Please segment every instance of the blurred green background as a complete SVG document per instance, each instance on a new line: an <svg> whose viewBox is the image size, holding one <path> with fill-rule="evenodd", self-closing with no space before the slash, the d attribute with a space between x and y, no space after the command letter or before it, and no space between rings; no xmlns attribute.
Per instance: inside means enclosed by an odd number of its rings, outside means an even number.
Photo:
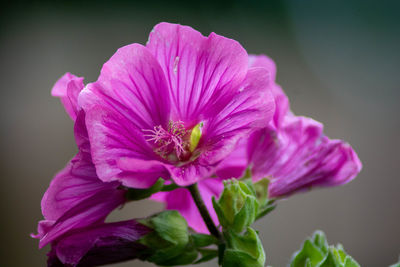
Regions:
<svg viewBox="0 0 400 267"><path fill-rule="evenodd" d="M45 266L45 250L37 250L38 242L29 237L29 233L36 231L37 221L41 219L40 200L54 174L63 167L76 151L72 123L57 100L50 97L50 90L55 81L67 71L86 78L86 82L95 81L102 65L119 47L131 43L145 43L152 28L157 22L166 21L189 25L207 35L212 31L239 41L251 53L265 53L276 61L278 69L277 79L289 96L294 113L312 117L324 123L326 134L333 138L344 139L353 145L364 165L363 171L356 180L343 187L319 190L297 195L279 203L277 209L254 226L260 232L266 251L268 265L286 266L293 252L298 249L302 241L316 229L324 229L331 243L341 242L349 253L363 266L386 266L396 261L400 253L400 75L400 1L263 1L259 0L213 1L114 1L7 1L2 4L0 15L0 111L1 231L0 266ZM144 201L127 205L123 210L114 212L109 220L146 216L161 209L160 204ZM138 261L113 266L152 266ZM215 261L200 266L216 266Z"/></svg>

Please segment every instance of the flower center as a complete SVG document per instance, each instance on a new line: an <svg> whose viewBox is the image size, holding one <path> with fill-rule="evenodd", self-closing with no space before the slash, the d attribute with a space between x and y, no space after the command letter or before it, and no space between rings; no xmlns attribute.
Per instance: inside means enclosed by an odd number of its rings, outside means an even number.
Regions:
<svg viewBox="0 0 400 267"><path fill-rule="evenodd" d="M148 129L144 129L145 135L146 141L153 143L154 147L154 151L159 155L164 158L173 161L187 161L192 155L192 153L196 148L199 142L201 135L201 131L202 123L198 124L191 130L187 130L184 125L182 121L170 121L166 130L161 125L155 126L153 130Z"/></svg>

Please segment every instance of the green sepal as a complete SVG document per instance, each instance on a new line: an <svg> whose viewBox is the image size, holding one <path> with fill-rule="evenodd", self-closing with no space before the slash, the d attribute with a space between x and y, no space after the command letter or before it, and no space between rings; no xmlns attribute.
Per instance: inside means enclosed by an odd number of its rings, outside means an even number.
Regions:
<svg viewBox="0 0 400 267"><path fill-rule="evenodd" d="M218 244L218 241L214 236L205 234L199 234L195 233L197 234L192 234L191 236L193 240L195 247L199 248L204 247L206 247L214 244Z"/></svg>
<svg viewBox="0 0 400 267"><path fill-rule="evenodd" d="M226 241L226 247L223 258L222 265L224 267L238 266L249 267L253 266L255 267L260 266L260 267L265 265L265 253L261 242L256 231L249 227L248 227L246 232L243 234L241 234L231 230L224 231L224 237Z"/></svg>
<svg viewBox="0 0 400 267"><path fill-rule="evenodd" d="M319 267L342 267L342 266L332 251L329 251L326 255L322 262L317 265ZM314 266L313 264L312 266Z"/></svg>
<svg viewBox="0 0 400 267"><path fill-rule="evenodd" d="M311 266L315 266L324 259L324 254L314 243L307 239L304 243L302 248L293 258L290 266L293 267L301 267L310 265Z"/></svg>
<svg viewBox="0 0 400 267"><path fill-rule="evenodd" d="M328 252L329 246L327 242L325 234L322 231L318 230L314 232L313 237L313 242L324 254Z"/></svg>
<svg viewBox="0 0 400 267"><path fill-rule="evenodd" d="M218 201L213 197L213 205L219 219L221 226L225 229L233 229L238 232L241 232L253 223L258 213L259 205L255 196L254 189L245 182L232 179L234 180L224 181L224 189Z"/></svg>
<svg viewBox="0 0 400 267"><path fill-rule="evenodd" d="M162 190L164 185L164 179L160 178L149 188L145 189L139 189L129 188L126 193L125 196L127 200L135 201L148 198L149 197L153 194L158 192Z"/></svg>
<svg viewBox="0 0 400 267"><path fill-rule="evenodd" d="M260 206L264 206L268 204L268 187L270 182L267 178L263 178L253 184L254 192L255 190L256 197L258 201Z"/></svg>
<svg viewBox="0 0 400 267"><path fill-rule="evenodd" d="M240 232L241 232L248 227L255 221L257 213L258 213L258 204L257 200L253 197L246 197L245 202L242 207L236 215L235 214L234 221L232 227L235 231Z"/></svg>
<svg viewBox="0 0 400 267"><path fill-rule="evenodd" d="M343 266L346 267L360 267L360 266L351 256L347 256L346 258ZM400 263L398 265L394 265L390 267L400 267Z"/></svg>
<svg viewBox="0 0 400 267"><path fill-rule="evenodd" d="M350 256L344 251L343 246L339 244L335 247L336 246L329 246L324 233L321 231L316 231L311 239L306 240L303 245L301 250L296 253L293 257L290 266L293 267L305 267L303 266L312 267L360 267L360 265Z"/></svg>
<svg viewBox="0 0 400 267"><path fill-rule="evenodd" d="M165 266L190 264L192 262L196 259L198 254L195 248L194 244L189 235L187 223L185 219L175 210L168 210L157 214L149 218L141 220L140 222L154 230L139 240L139 243L148 247L142 259L161 265Z"/></svg>
<svg viewBox="0 0 400 267"><path fill-rule="evenodd" d="M272 211L276 208L275 202L274 198L273 200L268 200L266 204L267 205L262 206L259 210L258 215L257 213L256 220L257 220L263 217Z"/></svg>
<svg viewBox="0 0 400 267"><path fill-rule="evenodd" d="M251 168L250 167L246 168L246 169L243 175L239 180L245 180L251 178L252 176Z"/></svg>

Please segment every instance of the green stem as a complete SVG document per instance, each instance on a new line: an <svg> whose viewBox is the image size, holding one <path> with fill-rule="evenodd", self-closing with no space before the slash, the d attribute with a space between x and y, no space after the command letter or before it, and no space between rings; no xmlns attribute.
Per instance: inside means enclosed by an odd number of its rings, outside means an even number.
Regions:
<svg viewBox="0 0 400 267"><path fill-rule="evenodd" d="M195 203L210 233L214 236L219 240L221 240L221 234L219 230L217 228L212 220L206 207L200 194L197 184L193 184L188 187L188 188Z"/></svg>

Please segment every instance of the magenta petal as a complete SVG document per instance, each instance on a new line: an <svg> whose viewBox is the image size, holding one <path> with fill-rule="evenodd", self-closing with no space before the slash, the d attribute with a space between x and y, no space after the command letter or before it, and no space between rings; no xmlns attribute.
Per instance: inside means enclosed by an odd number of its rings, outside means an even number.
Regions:
<svg viewBox="0 0 400 267"><path fill-rule="evenodd" d="M233 151L238 140L242 137L246 137L254 130L265 126L271 119L273 115L275 107L275 103L270 91L269 84L268 73L265 69L259 68L254 68L249 70L247 77L238 91L233 101L228 104L224 109L213 118L204 122L204 130L202 138L204 143L198 144L205 149L212 146L212 150L202 154L199 158L199 162L205 165L215 163L225 158L229 153Z"/></svg>
<svg viewBox="0 0 400 267"><path fill-rule="evenodd" d="M203 165L196 160L193 162L191 162L182 166L164 165L169 172L171 177L176 184L180 186L187 186L195 183L203 179L211 176L215 170L217 164L207 164Z"/></svg>
<svg viewBox="0 0 400 267"><path fill-rule="evenodd" d="M170 110L168 89L164 74L159 64L147 48L137 44L132 44L121 48L105 63L97 82L89 84L82 92L79 97L79 103L86 112L96 106L100 106L111 110L127 120L139 131L146 129L153 129L154 126L163 125L167 125L169 118L169 110ZM87 122L88 126L101 122L99 121Z"/></svg>
<svg viewBox="0 0 400 267"><path fill-rule="evenodd" d="M123 170L118 166L120 159L131 158L147 160L152 160L158 158L144 138L142 131L136 128L133 122L114 110L105 107L97 106L87 111L86 116L86 123L89 134L91 148L91 152L98 176L102 180L107 182L119 179L125 183L124 178L128 179L135 180L137 176L134 172L130 173ZM142 179L147 179L143 175ZM126 169L126 164L123 165Z"/></svg>
<svg viewBox="0 0 400 267"><path fill-rule="evenodd" d="M151 33L147 46L160 63L169 83L173 112L173 120L182 120L187 125L193 125L197 124L200 117L216 113L228 103L235 93L235 91L245 77L247 70L247 53L238 42L215 34L211 33L209 37L205 37L191 27L174 24L164 23L157 24Z"/></svg>
<svg viewBox="0 0 400 267"><path fill-rule="evenodd" d="M68 210L85 199L94 195L103 190L116 190L114 189L120 185L116 182L112 183L105 183L98 179L93 164L82 159L82 154L80 153L74 157L68 165L59 173L55 177L52 181L42 200L42 212L45 218L49 220L56 220Z"/></svg>
<svg viewBox="0 0 400 267"><path fill-rule="evenodd" d="M117 161L118 166L123 172L119 176L125 186L135 188L149 188L160 178L166 178L170 176L164 164L158 161L152 160L144 160L133 158L122 158Z"/></svg>
<svg viewBox="0 0 400 267"><path fill-rule="evenodd" d="M267 69L270 74L270 77L271 81L275 82L276 78L276 67L275 63L272 59L265 55L255 55L252 54L248 55L248 64L249 68L260 67Z"/></svg>
<svg viewBox="0 0 400 267"><path fill-rule="evenodd" d="M69 266L75 266L79 264L83 266L95 266L113 263L135 258L139 255L137 251L142 247L135 242L146 234L150 232L150 229L134 220L120 222L103 224L85 229L61 239L55 246L56 255L62 264Z"/></svg>
<svg viewBox="0 0 400 267"><path fill-rule="evenodd" d="M82 155L82 159L88 162L92 162L91 154L90 143L86 126L85 121L85 113L82 109L78 112L77 117L74 126L74 130L75 140L79 150Z"/></svg>
<svg viewBox="0 0 400 267"><path fill-rule="evenodd" d="M102 223L110 212L125 202L125 191L105 188L96 192L96 193L76 204L67 211L60 217L57 220L52 226L44 237L40 240L39 247L42 248L47 244L57 239L66 233L74 229L82 228L99 223Z"/></svg>
<svg viewBox="0 0 400 267"><path fill-rule="evenodd" d="M76 119L79 108L78 107L78 96L81 90L84 88L83 79L82 77L78 77L69 73L66 73L56 82L52 89L51 94L56 97L59 97L66 111L70 117L74 120Z"/></svg>
<svg viewBox="0 0 400 267"><path fill-rule="evenodd" d="M247 139L241 139L238 143L234 151L227 156L218 166L216 170L216 176L222 179L240 178L244 175L245 171L248 166L247 147Z"/></svg>
<svg viewBox="0 0 400 267"><path fill-rule="evenodd" d="M273 60L268 57L264 55L249 55L249 67L261 67L267 69L270 74L272 83L271 86L271 91L274 97L276 109L274 114L273 121L270 122L275 128L280 127L285 117L289 110L289 101L287 97L279 85L276 84L276 66Z"/></svg>
<svg viewBox="0 0 400 267"><path fill-rule="evenodd" d="M258 132L253 135L249 143L249 148L253 169L254 179L265 177L269 177L271 180L269 191L271 196L276 197L290 194L315 186L330 186L342 184L347 182L354 178L357 173L361 170L361 164L357 156L349 145L339 140L331 140L322 134L323 129L321 124L309 118L291 116L287 116L281 130L277 132L271 129L265 129Z"/></svg>
<svg viewBox="0 0 400 267"><path fill-rule="evenodd" d="M43 236L47 234L47 233L51 228L54 225L55 221L53 220L40 220L38 224L37 234L33 234L33 232L30 236L33 238L41 239Z"/></svg>

